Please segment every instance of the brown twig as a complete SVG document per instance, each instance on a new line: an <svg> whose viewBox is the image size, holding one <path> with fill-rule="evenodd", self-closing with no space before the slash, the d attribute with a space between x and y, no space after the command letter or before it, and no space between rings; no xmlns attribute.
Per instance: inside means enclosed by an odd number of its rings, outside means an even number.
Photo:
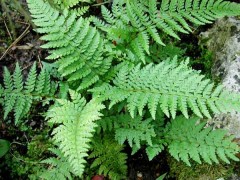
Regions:
<svg viewBox="0 0 240 180"><path fill-rule="evenodd" d="M30 24L28 24L28 26L20 36L9 46L2 56L1 55L0 61L6 56L13 46L14 46L27 34L28 34L29 31L28 31L30 27Z"/></svg>
<svg viewBox="0 0 240 180"><path fill-rule="evenodd" d="M40 56L39 55L37 56L39 63L41 71L43 68L43 66L41 62Z"/></svg>
<svg viewBox="0 0 240 180"><path fill-rule="evenodd" d="M111 3L111 0L105 2L99 1L97 1L97 4L93 4L92 6L100 6L106 4Z"/></svg>
<svg viewBox="0 0 240 180"><path fill-rule="evenodd" d="M12 40L13 40L12 36L5 21L6 20L3 21L6 28L7 32L11 39Z"/></svg>

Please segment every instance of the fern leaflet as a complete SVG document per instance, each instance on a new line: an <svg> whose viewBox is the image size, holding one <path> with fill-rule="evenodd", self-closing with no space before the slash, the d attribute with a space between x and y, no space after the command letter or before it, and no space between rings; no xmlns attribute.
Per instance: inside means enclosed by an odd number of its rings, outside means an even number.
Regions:
<svg viewBox="0 0 240 180"><path fill-rule="evenodd" d="M53 154L57 156L58 157L52 157L41 161L41 163L48 164L50 168L46 169L41 172L40 171L39 177L44 179L47 180L57 179L60 180L64 180L68 179L71 180L73 179L71 173L72 169L67 159L68 158L65 158L62 152L58 149L49 149Z"/></svg>

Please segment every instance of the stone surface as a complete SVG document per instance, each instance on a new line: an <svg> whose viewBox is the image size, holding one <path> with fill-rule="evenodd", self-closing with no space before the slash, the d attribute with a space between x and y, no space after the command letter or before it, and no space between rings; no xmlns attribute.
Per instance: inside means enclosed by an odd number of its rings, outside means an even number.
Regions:
<svg viewBox="0 0 240 180"><path fill-rule="evenodd" d="M217 21L212 28L205 32L201 34L201 39L200 43L204 43L209 50L213 52L214 60L214 65L212 68L212 72L213 78L220 80L223 85L224 85L226 89L236 92L240 92L240 20L236 18L224 18ZM213 127L227 129L230 134L235 134L236 138L240 138L240 113L234 112L236 113L223 114L217 115L211 120L209 120L209 124L213 126Z"/></svg>

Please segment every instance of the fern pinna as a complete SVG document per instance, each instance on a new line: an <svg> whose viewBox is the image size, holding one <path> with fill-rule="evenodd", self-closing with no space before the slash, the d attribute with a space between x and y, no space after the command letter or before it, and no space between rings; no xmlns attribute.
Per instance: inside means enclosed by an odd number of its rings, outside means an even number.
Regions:
<svg viewBox="0 0 240 180"><path fill-rule="evenodd" d="M28 0L28 5L33 18L34 18L33 22L38 26L37 32L46 34L41 39L49 42L42 46L42 48L55 49L50 51L50 55L46 59L58 59L57 63L58 69L62 76L67 78L69 82L74 84L74 87L77 87L77 90L81 90L86 88L98 81L100 77L105 74L111 64L111 57L103 57L105 43L99 32L95 28L91 26L89 21L81 17L78 20L75 12L71 12L65 9L61 15L59 11L51 7L48 3L41 0L37 1L33 0Z"/></svg>
<svg viewBox="0 0 240 180"><path fill-rule="evenodd" d="M25 116L30 110L31 106L34 101L36 102L44 98L50 99L54 99L54 94L56 90L56 84L50 81L50 76L48 72L44 69L37 76L36 64L34 63L28 75L27 79L24 84L22 73L20 67L18 63L16 63L16 67L14 72L12 75L6 67L4 69L4 80L3 87L0 83L0 98L4 98L2 102L4 111L4 119L6 119L8 115L11 111L14 111L15 120L15 124L18 124L19 120Z"/></svg>

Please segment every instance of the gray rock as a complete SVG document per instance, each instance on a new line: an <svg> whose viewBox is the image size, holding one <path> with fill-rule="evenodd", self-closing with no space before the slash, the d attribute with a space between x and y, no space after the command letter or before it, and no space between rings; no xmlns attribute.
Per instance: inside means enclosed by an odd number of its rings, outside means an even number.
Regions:
<svg viewBox="0 0 240 180"><path fill-rule="evenodd" d="M213 52L214 60L214 65L212 68L212 72L213 78L216 78L221 81L225 88L233 92L240 92L240 20L236 18L224 18L217 21L211 29L201 34L201 39L200 43L204 43L209 50ZM234 112L235 113L223 114L215 115L215 117L208 121L208 125L212 126L215 128L222 128L228 130L229 134L232 134L236 136L236 138L240 138L240 113ZM238 176L233 174L230 180L240 180Z"/></svg>
<svg viewBox="0 0 240 180"><path fill-rule="evenodd" d="M233 18L224 18L217 21L211 29L201 34L201 39L200 43L204 43L211 52L213 52L214 60L214 65L212 68L212 72L213 78L220 79L221 82L225 87L227 89L234 92L240 92L240 20ZM229 133L234 135L238 138L240 138L240 113L235 112L233 113L216 115L213 119L209 120L208 124L209 124L216 128L220 128L227 129Z"/></svg>

